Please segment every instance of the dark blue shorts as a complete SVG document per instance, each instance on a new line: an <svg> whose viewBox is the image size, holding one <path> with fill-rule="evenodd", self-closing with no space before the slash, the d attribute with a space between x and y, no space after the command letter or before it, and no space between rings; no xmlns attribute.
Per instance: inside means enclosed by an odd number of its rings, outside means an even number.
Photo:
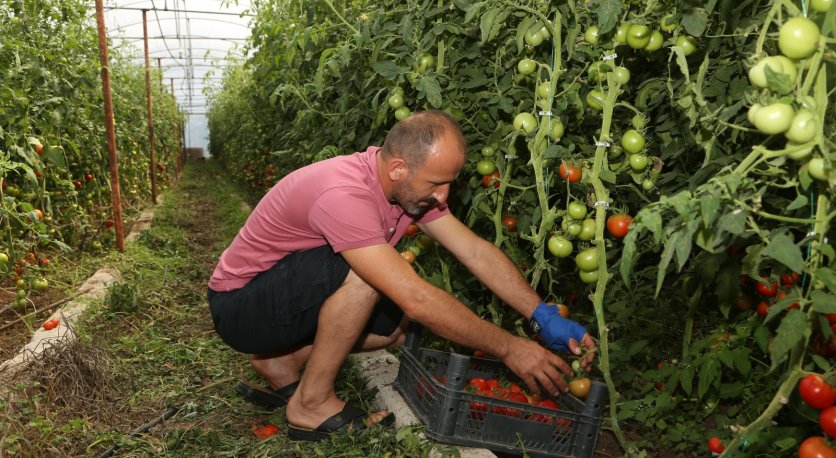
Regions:
<svg viewBox="0 0 836 458"><path fill-rule="evenodd" d="M285 257L270 269L258 275L242 288L227 292L208 291L208 299L215 330L224 342L239 352L253 354L263 354L287 351L299 346L312 343L317 330L319 312L322 305L342 284L351 269L342 256L333 252L329 245L302 252L294 253ZM375 308L363 332L387 337L395 331L403 316L402 310L388 298L382 296Z"/></svg>

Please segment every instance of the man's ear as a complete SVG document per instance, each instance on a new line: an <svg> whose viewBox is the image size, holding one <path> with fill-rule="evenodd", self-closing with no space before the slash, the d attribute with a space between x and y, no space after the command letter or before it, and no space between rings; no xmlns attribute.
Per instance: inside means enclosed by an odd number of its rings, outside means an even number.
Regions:
<svg viewBox="0 0 836 458"><path fill-rule="evenodd" d="M388 163L388 174L391 181L396 182L404 180L408 177L409 171L406 163L403 159L399 158L392 158Z"/></svg>

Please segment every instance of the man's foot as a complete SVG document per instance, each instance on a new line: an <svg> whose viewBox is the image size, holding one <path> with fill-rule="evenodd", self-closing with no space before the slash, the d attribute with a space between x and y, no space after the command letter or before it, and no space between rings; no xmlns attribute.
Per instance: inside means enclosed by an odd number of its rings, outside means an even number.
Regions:
<svg viewBox="0 0 836 458"><path fill-rule="evenodd" d="M251 384L245 381L240 381L237 387L237 391L248 401L263 407L272 408L282 407L287 405L288 401L295 391L300 381L297 381L277 389L259 387Z"/></svg>
<svg viewBox="0 0 836 458"><path fill-rule="evenodd" d="M274 390L282 388L299 381L299 371L301 367L294 353L289 353L282 355L252 355L250 362L254 370L266 380ZM292 392L287 395L288 399Z"/></svg>
<svg viewBox="0 0 836 458"><path fill-rule="evenodd" d="M323 421L317 428L311 429L294 426L289 422L288 429L288 437L293 440L320 441L336 433L343 432L351 432L365 429L376 424L387 426L393 424L395 419L394 413L388 413L384 411L371 414L366 414L363 410L345 403L344 408L339 412Z"/></svg>

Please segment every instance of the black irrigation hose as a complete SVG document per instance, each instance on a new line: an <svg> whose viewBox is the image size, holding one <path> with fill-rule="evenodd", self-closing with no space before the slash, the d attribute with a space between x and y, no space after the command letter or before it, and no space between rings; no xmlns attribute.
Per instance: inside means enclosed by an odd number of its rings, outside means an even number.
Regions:
<svg viewBox="0 0 836 458"><path fill-rule="evenodd" d="M177 406L173 406L168 409L160 416L134 430L134 431L129 434L129 437L137 437L151 429L153 427L169 418L175 414L181 409ZM108 458L120 448L120 444L116 444L99 455L99 458Z"/></svg>

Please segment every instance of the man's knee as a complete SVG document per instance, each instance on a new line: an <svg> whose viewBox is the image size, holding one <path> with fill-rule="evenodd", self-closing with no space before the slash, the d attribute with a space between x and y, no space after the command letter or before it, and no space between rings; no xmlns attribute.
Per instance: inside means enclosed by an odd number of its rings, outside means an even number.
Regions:
<svg viewBox="0 0 836 458"><path fill-rule="evenodd" d="M408 324L408 320L405 316L399 325L395 330L389 337L390 342L388 346L390 348L400 347L403 346L406 340L406 331Z"/></svg>
<svg viewBox="0 0 836 458"><path fill-rule="evenodd" d="M380 297L379 293L374 288L369 285L352 270L351 269L339 289L344 289L348 292L371 305L376 304Z"/></svg>

